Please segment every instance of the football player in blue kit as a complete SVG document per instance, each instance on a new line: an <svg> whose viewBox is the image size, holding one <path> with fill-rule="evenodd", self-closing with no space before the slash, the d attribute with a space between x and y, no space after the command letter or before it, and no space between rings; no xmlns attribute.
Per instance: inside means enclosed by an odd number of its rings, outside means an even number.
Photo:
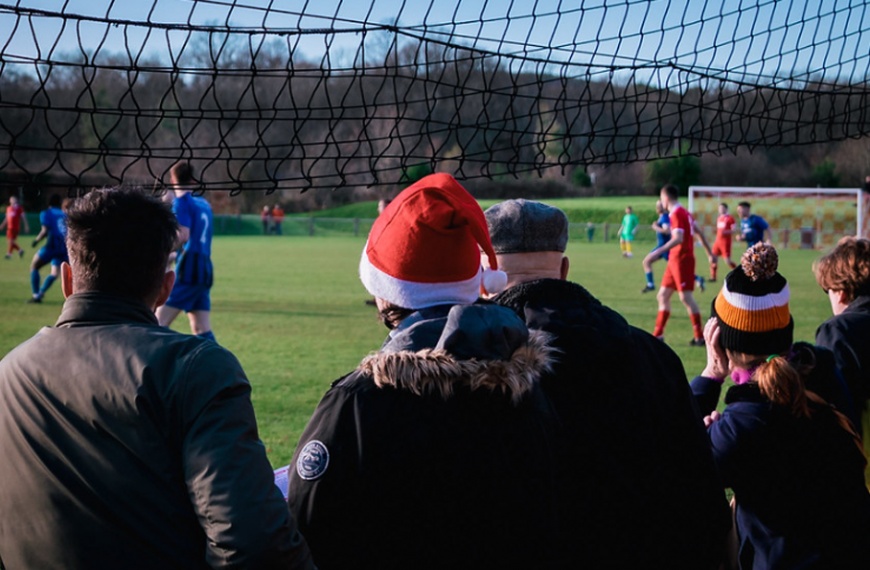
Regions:
<svg viewBox="0 0 870 570"><path fill-rule="evenodd" d="M193 169L189 162L183 161L174 165L169 171L175 196L172 207L179 224L178 245L181 249L175 264L176 280L171 293L165 304L157 309L156 315L161 326L169 326L182 310L187 313L192 334L215 341L210 322L210 291L213 281L213 270L211 258L211 248L213 232L213 213L208 201L191 193L196 186Z"/></svg>
<svg viewBox="0 0 870 570"><path fill-rule="evenodd" d="M751 213L751 207L750 203L745 201L738 204L738 210L740 221L741 233L737 238L746 242L747 249L759 242L771 243L771 231L769 225L763 217Z"/></svg>
<svg viewBox="0 0 870 570"><path fill-rule="evenodd" d="M47 291L58 277L60 273L60 267L62 263L68 261L66 242L66 216L62 208L62 197L58 194L53 194L49 200L49 208L41 212L39 217L41 228L31 245L35 248L42 239L47 239L46 244L35 253L31 265L30 272L32 296L27 302L32 303L41 303ZM50 263L51 271L40 287L40 269Z"/></svg>

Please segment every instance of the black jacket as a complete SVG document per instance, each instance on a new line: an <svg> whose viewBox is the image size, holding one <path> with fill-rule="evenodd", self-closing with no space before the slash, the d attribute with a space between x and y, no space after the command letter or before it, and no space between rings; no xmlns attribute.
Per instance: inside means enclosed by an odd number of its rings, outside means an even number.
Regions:
<svg viewBox="0 0 870 570"><path fill-rule="evenodd" d="M563 499L561 546L565 567L702 569L716 566L730 522L723 492L716 474L706 434L686 380L681 360L666 345L640 329L631 326L617 313L601 304L581 286L569 282L547 279L516 285L493 299L523 316L527 325L555 335L552 343L560 352L552 374L545 375L541 383L562 423L558 443L561 463L559 492Z"/></svg>
<svg viewBox="0 0 870 570"><path fill-rule="evenodd" d="M412 314L391 334L381 351L365 359L356 371L335 382L320 403L303 433L292 464L289 501L320 568L552 568L556 497L552 494L553 452L550 434L552 417L537 382L552 360L551 353L542 334L528 333L521 320L505 308L487 304L426 309Z"/></svg>
<svg viewBox="0 0 870 570"><path fill-rule="evenodd" d="M856 405L861 410L866 409L867 402L870 398L870 296L859 296L840 314L825 321L816 331L816 343L831 350L851 392Z"/></svg>
<svg viewBox="0 0 870 570"><path fill-rule="evenodd" d="M816 343L831 350L852 396L856 412L855 426L862 435L865 454L870 458L870 295L855 298L842 313L827 320L816 331ZM865 469L865 483L870 489L870 463Z"/></svg>
<svg viewBox="0 0 870 570"><path fill-rule="evenodd" d="M145 305L117 297L86 292L68 298L55 328L45 328L0 360L0 557L8 570L28 569L195 568L312 568L310 555L276 486L257 428L250 397L251 388L235 356L215 343L158 326L153 313Z"/></svg>

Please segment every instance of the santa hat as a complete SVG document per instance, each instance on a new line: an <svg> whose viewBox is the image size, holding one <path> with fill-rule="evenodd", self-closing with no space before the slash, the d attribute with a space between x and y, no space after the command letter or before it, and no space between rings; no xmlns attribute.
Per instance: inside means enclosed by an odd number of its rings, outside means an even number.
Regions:
<svg viewBox="0 0 870 570"><path fill-rule="evenodd" d="M720 292L712 303L712 314L719 319L720 331L720 343L722 347L742 353L755 355L780 354L788 350L792 345L794 323L789 311L789 289L787 281L778 271L778 254L773 246L759 242L748 249L741 258L741 265L729 273Z"/></svg>
<svg viewBox="0 0 870 570"><path fill-rule="evenodd" d="M507 275L498 268L483 212L474 198L450 175L439 173L427 176L404 190L388 205L375 221L362 254L360 265L360 277L367 290L374 296L406 309L418 309L444 304L470 304L478 298L482 289L489 293L501 292L507 284ZM480 263L481 249L487 257L491 268L483 271Z"/></svg>

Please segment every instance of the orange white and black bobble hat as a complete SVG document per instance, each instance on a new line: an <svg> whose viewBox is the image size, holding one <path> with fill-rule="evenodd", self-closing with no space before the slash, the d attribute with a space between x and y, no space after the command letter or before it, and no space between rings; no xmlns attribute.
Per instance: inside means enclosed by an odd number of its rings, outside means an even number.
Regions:
<svg viewBox="0 0 870 570"><path fill-rule="evenodd" d="M728 274L719 293L712 303L712 314L717 317L720 325L720 342L723 348L746 354L782 354L792 346L794 323L789 311L789 287L786 280L778 271L778 254L772 245L759 243L745 250L739 266Z"/></svg>
<svg viewBox="0 0 870 570"><path fill-rule="evenodd" d="M386 207L373 224L360 260L360 279L370 294L403 308L418 309L445 304L469 304L478 299L482 290L491 294L501 292L507 284L507 275L498 269L484 214L476 200L449 174L438 173L427 176L405 189ZM491 269L483 270L481 264L481 250L487 256Z"/></svg>

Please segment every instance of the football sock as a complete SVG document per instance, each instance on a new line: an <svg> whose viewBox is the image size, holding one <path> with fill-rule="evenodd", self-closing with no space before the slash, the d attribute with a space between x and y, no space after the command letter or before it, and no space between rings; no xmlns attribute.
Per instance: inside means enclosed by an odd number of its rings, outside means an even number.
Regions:
<svg viewBox="0 0 870 570"><path fill-rule="evenodd" d="M738 265L734 262L730 260L728 260L728 264L731 269L735 269L737 266Z"/></svg>
<svg viewBox="0 0 870 570"><path fill-rule="evenodd" d="M216 342L216 340L215 336L211 330L208 331L197 335L196 336L210 340L214 342Z"/></svg>
<svg viewBox="0 0 870 570"><path fill-rule="evenodd" d="M717 278L717 274L718 264L714 263L710 263L710 278L711 280L715 280Z"/></svg>
<svg viewBox="0 0 870 570"><path fill-rule="evenodd" d="M692 325L693 330L694 338L697 339L703 338L703 331L701 321L701 317L700 313L690 313L690 317Z"/></svg>
<svg viewBox="0 0 870 570"><path fill-rule="evenodd" d="M33 295L38 295L40 288L40 275L38 270L32 270L30 275L31 281L31 286Z"/></svg>
<svg viewBox="0 0 870 570"><path fill-rule="evenodd" d="M655 329L654 328L653 336L659 337L663 336L665 326L670 315L670 311L662 311L660 310L657 315Z"/></svg>
<svg viewBox="0 0 870 570"><path fill-rule="evenodd" d="M647 286L653 288L654 286L654 281L653 272L649 272L645 273L646 280L647 284Z"/></svg>
<svg viewBox="0 0 870 570"><path fill-rule="evenodd" d="M631 242L625 242L625 245L626 253L632 253L632 249Z"/></svg>
<svg viewBox="0 0 870 570"><path fill-rule="evenodd" d="M39 290L39 296L43 296L46 292L51 286L56 279L56 277L50 274L49 274L44 281L41 288Z"/></svg>

